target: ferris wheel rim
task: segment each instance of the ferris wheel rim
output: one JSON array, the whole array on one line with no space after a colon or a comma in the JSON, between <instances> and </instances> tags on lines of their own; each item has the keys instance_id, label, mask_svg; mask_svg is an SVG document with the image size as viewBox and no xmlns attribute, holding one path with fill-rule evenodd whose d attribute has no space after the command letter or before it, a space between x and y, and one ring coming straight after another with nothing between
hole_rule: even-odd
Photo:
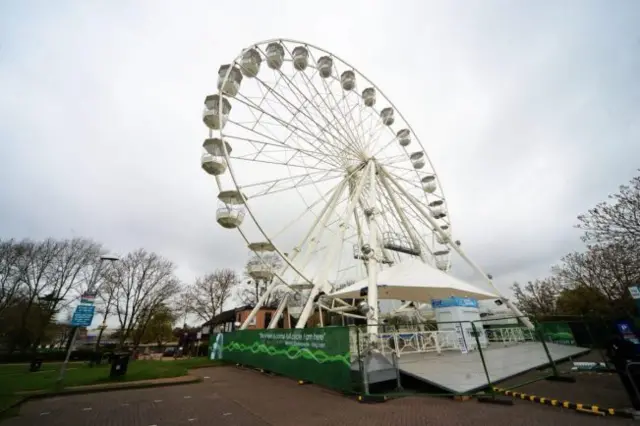
<instances>
[{"instance_id":1,"label":"ferris wheel rim","mask_svg":"<svg viewBox=\"0 0 640 426\"><path fill-rule=\"evenodd\" d=\"M378 85L357 68L339 56L323 48L309 42L286 38L273 38L254 43L244 48L240 52L230 64L237 65L245 52L250 49L254 48L258 49L262 46L272 43L290 43L312 48L339 61L345 66L362 76L378 93L394 111L412 134L431 170L431 176L434 177L440 193L437 197L444 202L445 210L448 206L443 186L434 165L418 135L402 113ZM247 198L242 194L244 207L254 223L266 241L273 245L276 253L280 255L288 266L294 270L301 278L309 284L313 284L313 280L308 277L306 273L299 270L283 253L274 242L270 233L266 232L258 217L254 212ZM242 187L239 182L233 166L234 161L229 156L225 148L225 156L230 177L237 191L241 193ZM226 95L222 86L217 92L219 97L219 106L221 109L223 100ZM233 67L229 67L222 81L223 86L228 81ZM403 146L403 154L408 160L411 155ZM220 129L220 136L224 141L225 131L224 126ZM420 175L417 169L413 171L418 179L417 183L420 183ZM427 195L424 191L421 196L426 200ZM451 224L451 217L448 212L448 223ZM219 190L223 189L217 178ZM244 240L249 243L248 239L243 235ZM259 257L259 253L254 253Z\"/></svg>"},{"instance_id":2,"label":"ferris wheel rim","mask_svg":"<svg viewBox=\"0 0 640 426\"><path fill-rule=\"evenodd\" d=\"M306 46L308 46L323 52L337 59L350 68L357 72L362 76L380 93L402 120L415 138L416 141L420 146L428 164L430 166L443 199L445 207L449 212L447 200L443 185L441 183L440 178L427 151L421 141L419 136L414 130L410 123L404 116L400 110L378 85L374 81L368 77L356 67L346 60L330 51L311 43L299 40L287 38L271 38L254 43L242 49L240 53L235 58L232 63L236 63L242 56L244 52L252 48L275 42L297 43ZM224 77L223 84L227 81L231 73L231 69L229 69ZM222 101L223 92L221 88L218 93ZM449 220L449 225L452 227L451 215L448 212ZM221 136L223 133L223 129L221 129Z\"/></svg>"}]
</instances>

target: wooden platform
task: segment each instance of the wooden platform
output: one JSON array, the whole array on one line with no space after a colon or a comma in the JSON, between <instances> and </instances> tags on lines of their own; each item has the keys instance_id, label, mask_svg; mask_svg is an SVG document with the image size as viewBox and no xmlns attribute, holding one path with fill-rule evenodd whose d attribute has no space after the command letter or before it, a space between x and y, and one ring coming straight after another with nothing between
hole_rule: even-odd
<instances>
[{"instance_id":1,"label":"wooden platform","mask_svg":"<svg viewBox=\"0 0 640 426\"><path fill-rule=\"evenodd\" d=\"M440 355L433 353L403 354L399 359L399 367L401 372L440 388L448 392L459 393L471 392L486 387L488 383L479 352L475 351L466 354L451 352L444 352ZM496 343L483 351L492 384L496 384L503 380L542 366L549 362L543 346L539 343L521 343L516 345L505 347ZM556 362L588 352L587 348L549 343L547 346L552 357Z\"/></svg>"}]
</instances>

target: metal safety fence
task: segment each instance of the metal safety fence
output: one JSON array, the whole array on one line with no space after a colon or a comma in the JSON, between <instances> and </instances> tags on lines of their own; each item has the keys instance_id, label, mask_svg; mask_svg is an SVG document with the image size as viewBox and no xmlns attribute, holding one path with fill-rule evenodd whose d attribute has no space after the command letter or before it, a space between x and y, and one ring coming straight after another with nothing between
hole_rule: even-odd
<instances>
[{"instance_id":1,"label":"metal safety fence","mask_svg":"<svg viewBox=\"0 0 640 426\"><path fill-rule=\"evenodd\" d=\"M474 321L406 323L349 326L349 338L352 367L356 374L355 387L365 394L400 394L404 392L457 396L483 395L491 398L516 389L522 390L535 389L535 395L550 393L549 397L541 400L567 401L567 395L604 407L611 405L608 412L618 412L621 407L631 405L627 394L606 355L604 338L596 339L592 329L607 329L602 325L595 325L575 318L571 321L561 321L557 319L533 321L533 327L526 327L521 318L512 317ZM607 371L581 381L579 376L588 366L590 371ZM640 375L640 363L631 364L625 376ZM602 397L603 389L618 391L617 401L608 396ZM583 407L583 403L576 403L574 407Z\"/></svg>"}]
</instances>

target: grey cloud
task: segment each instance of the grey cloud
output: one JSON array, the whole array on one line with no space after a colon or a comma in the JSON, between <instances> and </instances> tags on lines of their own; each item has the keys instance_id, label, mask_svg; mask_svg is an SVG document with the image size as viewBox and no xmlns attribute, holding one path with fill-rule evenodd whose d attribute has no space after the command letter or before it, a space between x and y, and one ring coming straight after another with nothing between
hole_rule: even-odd
<instances>
[{"instance_id":1,"label":"grey cloud","mask_svg":"<svg viewBox=\"0 0 640 426\"><path fill-rule=\"evenodd\" d=\"M315 43L343 57L382 87L416 130L440 174L449 202L455 234L471 257L496 276L503 290L515 279L524 280L546 275L550 266L566 252L580 247L574 218L633 176L640 153L638 118L640 111L638 36L639 5L621 2L615 9L596 2L577 2L570 8L533 7L501 2L454 6L437 2L342 2L322 2L311 8L301 2L249 2L240 7L217 7L210 2L192 2L179 9L143 2L129 8L78 3L69 10L24 5L0 19L5 31L0 69L0 158L4 166L0 169L0 235L38 238L76 234L91 236L119 253L143 246L176 260L185 281L216 267L242 267L248 252L237 234L222 229L215 223L216 185L199 170L200 143L207 133L199 118L203 97L214 90L218 65L229 62L245 45L281 34Z\"/></svg>"}]
</instances>

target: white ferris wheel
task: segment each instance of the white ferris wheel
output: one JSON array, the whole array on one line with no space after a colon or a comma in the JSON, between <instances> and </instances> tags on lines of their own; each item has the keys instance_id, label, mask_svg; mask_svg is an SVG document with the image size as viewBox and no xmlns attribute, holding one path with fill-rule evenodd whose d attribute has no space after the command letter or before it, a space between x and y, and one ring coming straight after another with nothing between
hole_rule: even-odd
<instances>
[{"instance_id":1,"label":"white ferris wheel","mask_svg":"<svg viewBox=\"0 0 640 426\"><path fill-rule=\"evenodd\" d=\"M258 303L242 327L246 326L271 293L279 287L288 291L268 327L275 327L285 309L296 318L296 328L304 327L317 306L348 316L359 316L350 302L325 296L349 282L369 279L367 317L368 324L378 324L379 318L376 279L380 270L415 258L444 272L450 271L452 249L479 271L452 239L450 218L444 193L435 169L418 137L400 112L376 85L355 68L337 56L311 44L292 40L276 39L257 43L245 49L229 64L222 65L218 71L217 92L206 97L203 120L209 130L201 160L202 168L215 178L219 192L216 218L221 227L238 230L255 259L248 267L253 278L268 283ZM270 256L280 257L283 267L276 271L266 259Z\"/></svg>"}]
</instances>

